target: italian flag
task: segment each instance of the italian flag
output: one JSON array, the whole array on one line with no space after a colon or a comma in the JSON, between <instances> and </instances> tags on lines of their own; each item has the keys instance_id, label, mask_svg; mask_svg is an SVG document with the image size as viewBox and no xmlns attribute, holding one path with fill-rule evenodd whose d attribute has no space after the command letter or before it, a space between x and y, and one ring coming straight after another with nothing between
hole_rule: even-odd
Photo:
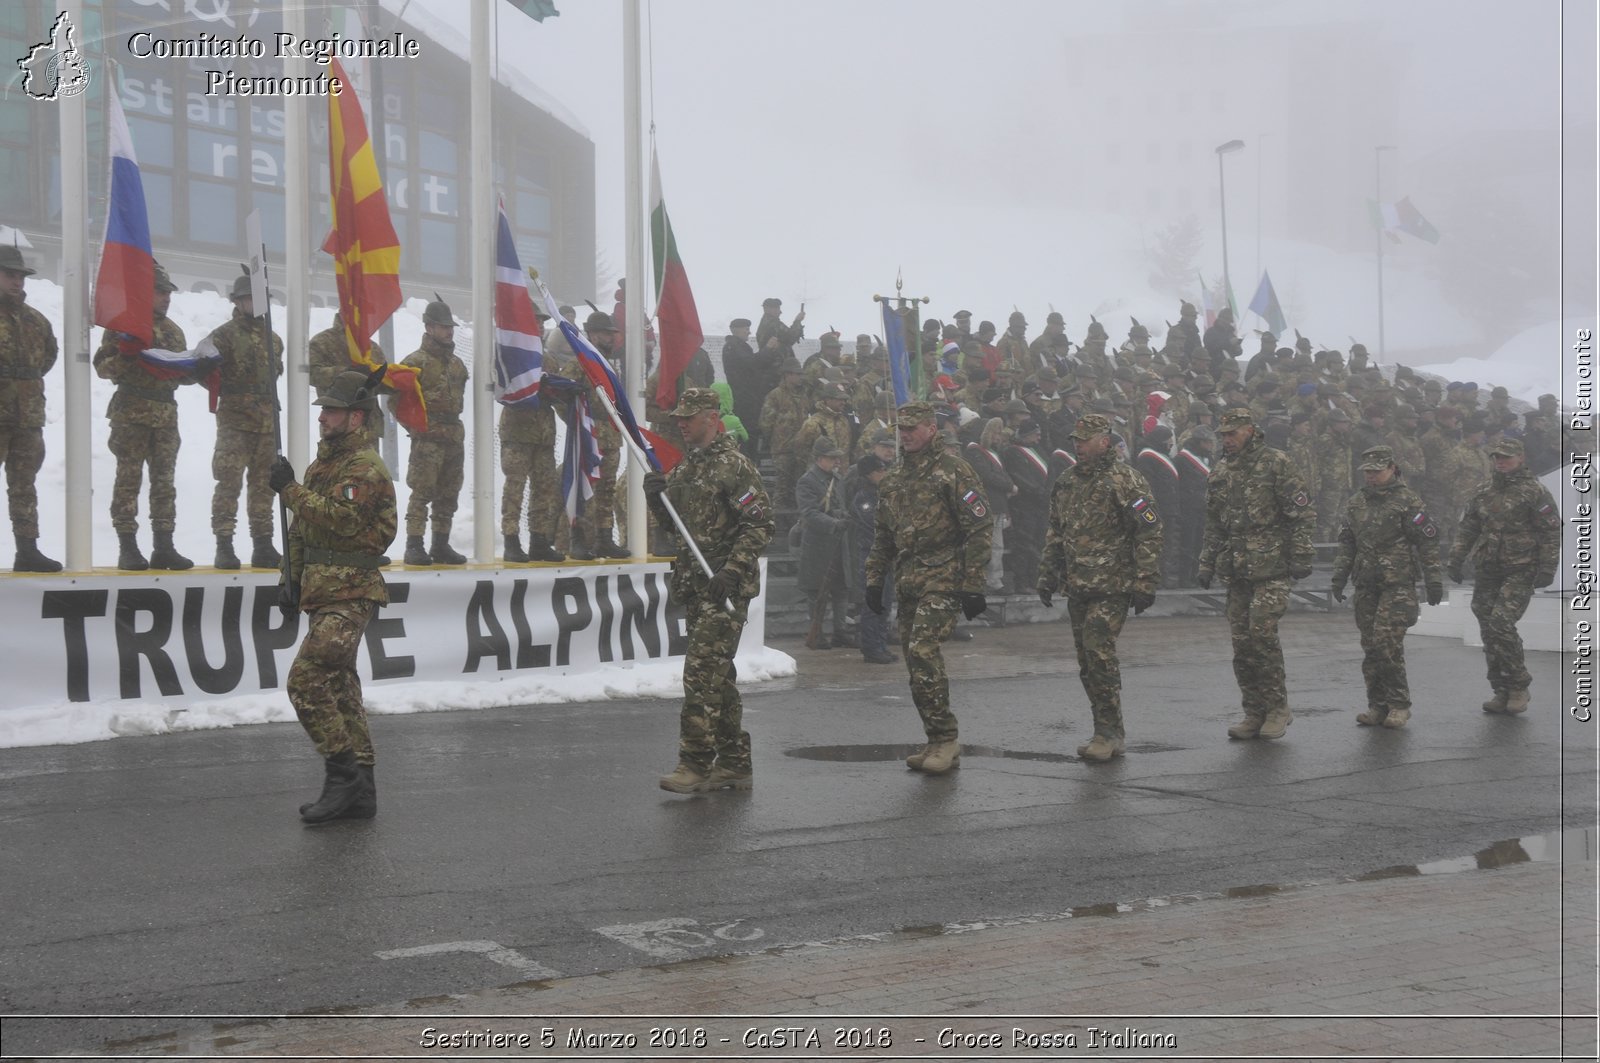
<instances>
[{"instance_id":1,"label":"italian flag","mask_svg":"<svg viewBox=\"0 0 1600 1063\"><path fill-rule=\"evenodd\" d=\"M658 158L652 145L651 178L651 233L656 291L656 309L660 338L660 358L655 404L663 410L671 410L677 404L677 380L701 345L704 338L698 313L663 200Z\"/></svg>"}]
</instances>

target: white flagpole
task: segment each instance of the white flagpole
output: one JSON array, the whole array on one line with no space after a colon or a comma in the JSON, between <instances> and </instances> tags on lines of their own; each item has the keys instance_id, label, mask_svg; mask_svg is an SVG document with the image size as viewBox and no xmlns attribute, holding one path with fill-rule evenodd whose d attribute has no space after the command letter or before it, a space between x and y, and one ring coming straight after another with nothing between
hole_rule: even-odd
<instances>
[{"instance_id":1,"label":"white flagpole","mask_svg":"<svg viewBox=\"0 0 1600 1063\"><path fill-rule=\"evenodd\" d=\"M482 563L494 562L495 532L499 526L494 504L493 360L495 341L492 298L496 289L495 261L496 207L493 188L491 103L492 97L490 39L491 0L471 0L470 129L472 238L471 255L473 346L472 378L470 383L471 411L474 426L472 480L475 560Z\"/></svg>"},{"instance_id":2,"label":"white flagpole","mask_svg":"<svg viewBox=\"0 0 1600 1063\"><path fill-rule=\"evenodd\" d=\"M625 0L623 21L624 39L624 102L626 276L629 286L626 295L627 321L616 323L625 336L624 388L631 404L641 411L646 351L642 312L648 287L645 248L646 220L643 215L640 15L640 0ZM628 544L633 560L644 560L648 555L647 514L643 489L644 468L641 461L630 461L627 468Z\"/></svg>"},{"instance_id":3,"label":"white flagpole","mask_svg":"<svg viewBox=\"0 0 1600 1063\"><path fill-rule=\"evenodd\" d=\"M63 333L61 340L64 392L65 504L65 570L83 572L92 568L90 345L90 318L88 295L86 211L80 208L87 202L86 91L60 97L60 149L62 220ZM59 9L67 14L79 34L84 26L82 0L61 0ZM108 80L107 92L116 92L115 84Z\"/></svg>"},{"instance_id":4,"label":"white flagpole","mask_svg":"<svg viewBox=\"0 0 1600 1063\"><path fill-rule=\"evenodd\" d=\"M285 267L284 271L285 299L286 456L295 469L303 470L308 463L309 453L309 286L311 267L309 228L309 98L291 95L282 99L285 115ZM285 5L285 29L301 41L306 37L305 7L298 2ZM306 74L306 60L295 55L285 56L284 75L297 78Z\"/></svg>"}]
</instances>

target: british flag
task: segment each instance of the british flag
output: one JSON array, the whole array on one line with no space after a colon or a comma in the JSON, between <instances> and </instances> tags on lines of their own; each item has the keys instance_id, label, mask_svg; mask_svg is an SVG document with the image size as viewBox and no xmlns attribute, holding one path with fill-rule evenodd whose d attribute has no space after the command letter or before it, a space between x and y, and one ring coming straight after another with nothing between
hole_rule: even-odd
<instances>
[{"instance_id":1,"label":"british flag","mask_svg":"<svg viewBox=\"0 0 1600 1063\"><path fill-rule=\"evenodd\" d=\"M542 377L542 330L514 244L502 196L499 205L496 251L495 315L495 395L498 402L511 406L537 403Z\"/></svg>"}]
</instances>

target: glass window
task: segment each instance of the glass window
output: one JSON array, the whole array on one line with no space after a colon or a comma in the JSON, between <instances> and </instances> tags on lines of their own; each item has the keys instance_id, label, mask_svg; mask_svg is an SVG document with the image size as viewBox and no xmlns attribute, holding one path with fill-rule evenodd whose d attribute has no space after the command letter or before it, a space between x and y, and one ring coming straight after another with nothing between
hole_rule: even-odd
<instances>
[{"instance_id":1,"label":"glass window","mask_svg":"<svg viewBox=\"0 0 1600 1063\"><path fill-rule=\"evenodd\" d=\"M173 180L170 175L143 170L141 176L146 202L149 226L152 237L174 237L173 218Z\"/></svg>"},{"instance_id":2,"label":"glass window","mask_svg":"<svg viewBox=\"0 0 1600 1063\"><path fill-rule=\"evenodd\" d=\"M280 192L255 189L252 196L254 208L259 210L261 214L262 238L269 253L282 254L285 250L285 195Z\"/></svg>"},{"instance_id":3,"label":"glass window","mask_svg":"<svg viewBox=\"0 0 1600 1063\"><path fill-rule=\"evenodd\" d=\"M457 225L451 222L428 219L422 219L419 223L421 257L417 267L428 274L455 277L459 274L459 258L457 248Z\"/></svg>"},{"instance_id":4,"label":"glass window","mask_svg":"<svg viewBox=\"0 0 1600 1063\"><path fill-rule=\"evenodd\" d=\"M232 135L219 135L192 129L187 136L188 154L188 166L191 173L212 177L235 178L239 177L239 140Z\"/></svg>"},{"instance_id":5,"label":"glass window","mask_svg":"<svg viewBox=\"0 0 1600 1063\"><path fill-rule=\"evenodd\" d=\"M133 116L129 116L127 120L134 144L134 149L140 164L171 168L173 164L173 129L171 123Z\"/></svg>"},{"instance_id":6,"label":"glass window","mask_svg":"<svg viewBox=\"0 0 1600 1063\"><path fill-rule=\"evenodd\" d=\"M460 85L460 97L446 86L435 86L435 92L419 86L416 95L416 111L419 124L444 129L453 129L463 127L465 123L458 100L467 98L466 85Z\"/></svg>"},{"instance_id":7,"label":"glass window","mask_svg":"<svg viewBox=\"0 0 1600 1063\"><path fill-rule=\"evenodd\" d=\"M423 172L417 175L417 179L407 199L410 209L426 215L456 217L460 215L462 205L458 199L459 183L453 176Z\"/></svg>"},{"instance_id":8,"label":"glass window","mask_svg":"<svg viewBox=\"0 0 1600 1063\"><path fill-rule=\"evenodd\" d=\"M281 187L285 184L285 169L284 148L281 142L264 142L258 140L253 143L251 151L251 174L254 184Z\"/></svg>"},{"instance_id":9,"label":"glass window","mask_svg":"<svg viewBox=\"0 0 1600 1063\"><path fill-rule=\"evenodd\" d=\"M428 169L451 174L459 172L457 149L455 141L441 134L427 130L418 130L418 152L420 165Z\"/></svg>"},{"instance_id":10,"label":"glass window","mask_svg":"<svg viewBox=\"0 0 1600 1063\"><path fill-rule=\"evenodd\" d=\"M31 184L28 154L22 150L0 150L0 217L10 219L31 216Z\"/></svg>"},{"instance_id":11,"label":"glass window","mask_svg":"<svg viewBox=\"0 0 1600 1063\"><path fill-rule=\"evenodd\" d=\"M548 233L551 229L551 201L547 195L520 190L515 195L515 221L518 228L540 230Z\"/></svg>"},{"instance_id":12,"label":"glass window","mask_svg":"<svg viewBox=\"0 0 1600 1063\"><path fill-rule=\"evenodd\" d=\"M547 236L522 233L514 233L514 240L519 258L523 266L536 268L543 274L548 274L550 259L550 242Z\"/></svg>"},{"instance_id":13,"label":"glass window","mask_svg":"<svg viewBox=\"0 0 1600 1063\"><path fill-rule=\"evenodd\" d=\"M241 232L242 216L239 207L237 189L234 185L191 178L188 182L189 193L187 199L189 236L192 241L236 248L242 243Z\"/></svg>"},{"instance_id":14,"label":"glass window","mask_svg":"<svg viewBox=\"0 0 1600 1063\"><path fill-rule=\"evenodd\" d=\"M517 180L519 186L528 185L541 189L548 188L551 184L551 171L548 158L532 149L523 149L516 154Z\"/></svg>"},{"instance_id":15,"label":"glass window","mask_svg":"<svg viewBox=\"0 0 1600 1063\"><path fill-rule=\"evenodd\" d=\"M238 129L240 98L226 95L206 96L205 78L199 76L191 76L185 80L185 114L190 125L222 129Z\"/></svg>"}]
</instances>

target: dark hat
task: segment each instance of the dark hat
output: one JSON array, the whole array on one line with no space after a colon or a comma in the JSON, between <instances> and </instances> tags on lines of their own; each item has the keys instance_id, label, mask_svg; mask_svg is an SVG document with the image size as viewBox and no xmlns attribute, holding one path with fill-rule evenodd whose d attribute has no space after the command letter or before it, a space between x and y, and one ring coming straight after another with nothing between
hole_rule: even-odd
<instances>
[{"instance_id":1,"label":"dark hat","mask_svg":"<svg viewBox=\"0 0 1600 1063\"><path fill-rule=\"evenodd\" d=\"M840 335L836 332L826 332L820 338L820 345L824 348L838 349L842 347Z\"/></svg>"},{"instance_id":2,"label":"dark hat","mask_svg":"<svg viewBox=\"0 0 1600 1063\"><path fill-rule=\"evenodd\" d=\"M1180 316L1186 318L1196 317L1198 313L1197 309L1191 302L1185 301L1181 301Z\"/></svg>"},{"instance_id":3,"label":"dark hat","mask_svg":"<svg viewBox=\"0 0 1600 1063\"><path fill-rule=\"evenodd\" d=\"M1488 449L1489 456L1505 457L1522 456L1524 452L1524 446L1521 440L1507 437L1499 440Z\"/></svg>"},{"instance_id":4,"label":"dark hat","mask_svg":"<svg viewBox=\"0 0 1600 1063\"><path fill-rule=\"evenodd\" d=\"M875 447L881 445L894 445L894 438L892 432L887 429L878 429L871 436L869 445Z\"/></svg>"},{"instance_id":5,"label":"dark hat","mask_svg":"<svg viewBox=\"0 0 1600 1063\"><path fill-rule=\"evenodd\" d=\"M179 289L171 280L167 270L161 263L154 262L154 287L157 292L174 292Z\"/></svg>"},{"instance_id":6,"label":"dark hat","mask_svg":"<svg viewBox=\"0 0 1600 1063\"><path fill-rule=\"evenodd\" d=\"M616 327L610 315L604 311L595 310L588 315L584 323L584 331L589 332L597 332L602 331L617 332Z\"/></svg>"},{"instance_id":7,"label":"dark hat","mask_svg":"<svg viewBox=\"0 0 1600 1063\"><path fill-rule=\"evenodd\" d=\"M423 324L431 324L455 326L455 318L449 305L435 292L433 301L427 304L423 316Z\"/></svg>"},{"instance_id":8,"label":"dark hat","mask_svg":"<svg viewBox=\"0 0 1600 1063\"><path fill-rule=\"evenodd\" d=\"M568 304L562 304L558 306L558 313L564 317L570 314L575 314L575 308Z\"/></svg>"},{"instance_id":9,"label":"dark hat","mask_svg":"<svg viewBox=\"0 0 1600 1063\"><path fill-rule=\"evenodd\" d=\"M884 461L873 454L869 453L861 458L856 464L857 471L864 476L889 468L890 463Z\"/></svg>"},{"instance_id":10,"label":"dark hat","mask_svg":"<svg viewBox=\"0 0 1600 1063\"><path fill-rule=\"evenodd\" d=\"M750 327L752 323L750 319L741 317L732 320L729 324L730 328Z\"/></svg>"},{"instance_id":11,"label":"dark hat","mask_svg":"<svg viewBox=\"0 0 1600 1063\"><path fill-rule=\"evenodd\" d=\"M1073 439L1086 440L1111 433L1111 424L1109 419L1101 414L1090 413L1082 416L1078 419L1070 435Z\"/></svg>"},{"instance_id":12,"label":"dark hat","mask_svg":"<svg viewBox=\"0 0 1600 1063\"><path fill-rule=\"evenodd\" d=\"M772 297L764 300L762 305L764 309L779 308L782 306L782 300L776 297Z\"/></svg>"},{"instance_id":13,"label":"dark hat","mask_svg":"<svg viewBox=\"0 0 1600 1063\"><path fill-rule=\"evenodd\" d=\"M1246 407L1236 407L1228 410L1221 417L1219 424L1222 431L1253 427L1255 423L1254 414Z\"/></svg>"},{"instance_id":14,"label":"dark hat","mask_svg":"<svg viewBox=\"0 0 1600 1063\"><path fill-rule=\"evenodd\" d=\"M1558 401L1557 396L1551 393L1539 395L1538 402L1540 406L1551 405L1557 405Z\"/></svg>"},{"instance_id":15,"label":"dark hat","mask_svg":"<svg viewBox=\"0 0 1600 1063\"><path fill-rule=\"evenodd\" d=\"M1359 468L1363 471L1380 471L1394 465L1393 450L1387 445L1377 445L1364 450L1360 456L1360 463Z\"/></svg>"},{"instance_id":16,"label":"dark hat","mask_svg":"<svg viewBox=\"0 0 1600 1063\"><path fill-rule=\"evenodd\" d=\"M1366 356L1368 352L1367 348L1362 343L1353 343L1350 349L1351 356Z\"/></svg>"},{"instance_id":17,"label":"dark hat","mask_svg":"<svg viewBox=\"0 0 1600 1063\"><path fill-rule=\"evenodd\" d=\"M1036 419L1028 418L1018 424L1015 430L1015 435L1019 438L1033 433L1041 431L1041 425Z\"/></svg>"},{"instance_id":18,"label":"dark hat","mask_svg":"<svg viewBox=\"0 0 1600 1063\"><path fill-rule=\"evenodd\" d=\"M791 354L785 358L779 367L780 373L789 373L800 374L804 372L803 368L797 357Z\"/></svg>"},{"instance_id":19,"label":"dark hat","mask_svg":"<svg viewBox=\"0 0 1600 1063\"><path fill-rule=\"evenodd\" d=\"M1026 325L1027 323L1025 316L1021 311L1012 311L1008 318L1008 324L1013 325Z\"/></svg>"},{"instance_id":20,"label":"dark hat","mask_svg":"<svg viewBox=\"0 0 1600 1063\"><path fill-rule=\"evenodd\" d=\"M977 335L993 335L998 331L995 325L992 321L982 320L977 329Z\"/></svg>"},{"instance_id":21,"label":"dark hat","mask_svg":"<svg viewBox=\"0 0 1600 1063\"><path fill-rule=\"evenodd\" d=\"M720 397L710 388L687 388L680 394L677 405L668 416L677 417L689 417L707 410L720 411Z\"/></svg>"},{"instance_id":22,"label":"dark hat","mask_svg":"<svg viewBox=\"0 0 1600 1063\"><path fill-rule=\"evenodd\" d=\"M833 383L822 390L819 397L823 400L837 400L848 401L850 397L849 389L842 383Z\"/></svg>"},{"instance_id":23,"label":"dark hat","mask_svg":"<svg viewBox=\"0 0 1600 1063\"><path fill-rule=\"evenodd\" d=\"M1350 419L1343 409L1335 408L1328 412L1327 418L1330 423L1350 423Z\"/></svg>"},{"instance_id":24,"label":"dark hat","mask_svg":"<svg viewBox=\"0 0 1600 1063\"><path fill-rule=\"evenodd\" d=\"M20 248L15 245L0 245L0 271L17 272L26 275L33 275L36 271L26 266Z\"/></svg>"},{"instance_id":25,"label":"dark hat","mask_svg":"<svg viewBox=\"0 0 1600 1063\"><path fill-rule=\"evenodd\" d=\"M376 382L369 388L368 384L369 374L358 370L347 370L338 374L329 386L320 390L313 404L329 408L371 410L376 409Z\"/></svg>"},{"instance_id":26,"label":"dark hat","mask_svg":"<svg viewBox=\"0 0 1600 1063\"><path fill-rule=\"evenodd\" d=\"M1504 399L1509 397L1509 394L1507 390L1504 386L1495 386L1491 393L1492 397Z\"/></svg>"},{"instance_id":27,"label":"dark hat","mask_svg":"<svg viewBox=\"0 0 1600 1063\"><path fill-rule=\"evenodd\" d=\"M1051 311L1047 316L1046 320L1048 324L1064 324L1064 318L1059 312Z\"/></svg>"},{"instance_id":28,"label":"dark hat","mask_svg":"<svg viewBox=\"0 0 1600 1063\"><path fill-rule=\"evenodd\" d=\"M845 453L830 437L823 435L816 439L812 446L812 458L829 457L843 457Z\"/></svg>"},{"instance_id":29,"label":"dark hat","mask_svg":"<svg viewBox=\"0 0 1600 1063\"><path fill-rule=\"evenodd\" d=\"M252 285L250 276L246 273L242 273L234 279L229 295L229 299L234 301L252 297Z\"/></svg>"},{"instance_id":30,"label":"dark hat","mask_svg":"<svg viewBox=\"0 0 1600 1063\"><path fill-rule=\"evenodd\" d=\"M1087 331L1088 338L1102 339L1107 338L1107 334L1103 324L1093 319Z\"/></svg>"},{"instance_id":31,"label":"dark hat","mask_svg":"<svg viewBox=\"0 0 1600 1063\"><path fill-rule=\"evenodd\" d=\"M1010 399L1005 405L1002 412L1006 414L1026 414L1031 412L1025 403L1019 399Z\"/></svg>"},{"instance_id":32,"label":"dark hat","mask_svg":"<svg viewBox=\"0 0 1600 1063\"><path fill-rule=\"evenodd\" d=\"M987 405L993 403L1006 401L1008 392L1005 388L991 387L984 390L980 396L980 404Z\"/></svg>"},{"instance_id":33,"label":"dark hat","mask_svg":"<svg viewBox=\"0 0 1600 1063\"><path fill-rule=\"evenodd\" d=\"M959 310L952 315L955 319L970 318L973 316L971 310Z\"/></svg>"},{"instance_id":34,"label":"dark hat","mask_svg":"<svg viewBox=\"0 0 1600 1063\"><path fill-rule=\"evenodd\" d=\"M935 417L933 407L927 402L916 401L906 403L898 407L897 416L899 426L903 428L933 422Z\"/></svg>"}]
</instances>

